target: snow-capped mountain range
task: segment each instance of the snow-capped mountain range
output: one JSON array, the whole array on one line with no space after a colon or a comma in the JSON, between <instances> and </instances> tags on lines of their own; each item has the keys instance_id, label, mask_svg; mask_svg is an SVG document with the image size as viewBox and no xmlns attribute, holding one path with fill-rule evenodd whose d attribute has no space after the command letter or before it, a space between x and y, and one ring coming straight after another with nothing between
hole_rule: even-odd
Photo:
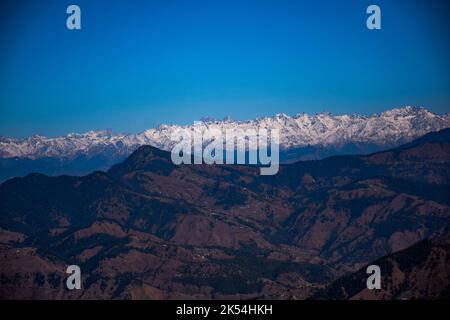
<instances>
[{"instance_id":1,"label":"snow-capped mountain range","mask_svg":"<svg viewBox=\"0 0 450 320\"><path fill-rule=\"evenodd\" d=\"M410 141L429 132L439 130L450 127L450 114L440 115L431 112L424 108L407 106L402 108L397 108L369 116L352 114L348 115L333 115L329 113L321 113L313 115L303 113L292 116L282 114L245 121L233 121L229 119L220 121L204 120L204 128L233 129L254 129L263 128L280 130L280 146L281 150L311 146L316 147L336 147L348 144L369 144L384 147L389 147ZM65 136L51 138L37 135L23 139L0 137L0 158L23 158L36 159L49 157L69 159L82 155L89 157L101 154L127 155L137 148L142 145L151 145L164 150L170 150L175 143L170 139L172 133L176 130L190 130L193 126L161 125L156 128L149 129L137 134L120 134L105 130L91 131L82 134L72 133Z\"/></svg>"}]
</instances>

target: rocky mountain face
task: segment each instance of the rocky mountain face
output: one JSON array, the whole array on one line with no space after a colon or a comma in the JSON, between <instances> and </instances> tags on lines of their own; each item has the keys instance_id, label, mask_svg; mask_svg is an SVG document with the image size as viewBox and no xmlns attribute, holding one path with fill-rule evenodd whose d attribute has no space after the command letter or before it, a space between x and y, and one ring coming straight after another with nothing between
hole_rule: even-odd
<instances>
[{"instance_id":1,"label":"rocky mountain face","mask_svg":"<svg viewBox=\"0 0 450 320\"><path fill-rule=\"evenodd\" d=\"M247 121L242 121L203 119L201 130L216 129L224 132L229 129L256 129L260 128L280 130L280 159L284 162L319 159L340 154L365 154L390 148L409 142L427 133L450 127L450 115L437 115L423 108L411 107L403 107L370 116L354 115L335 115L324 113L314 115L304 114L289 116L284 114ZM68 135L54 138L39 136L22 139L0 137L0 181L16 176L23 176L32 172L37 172L51 175L68 174L86 174L95 170L104 170L124 159L140 146L150 145L170 152L175 142L171 140L172 133L178 130L190 131L194 126L162 125L157 128L149 129L137 134L115 134L110 131L92 131L82 134L73 133Z\"/></svg>"},{"instance_id":2,"label":"rocky mountain face","mask_svg":"<svg viewBox=\"0 0 450 320\"><path fill-rule=\"evenodd\" d=\"M168 152L149 146L140 147L125 160L105 172L95 172L83 177L62 176L56 177L35 174L9 180L0 185L0 298L132 298L173 299L177 298L210 299L228 298L247 299L265 298L280 299L304 299L309 297L356 298L358 293L341 295L337 289L320 293L325 288L347 274L352 274L370 262L412 246L425 239L443 238L449 235L450 207L450 128L424 137L402 147L368 155L333 157L318 161L304 161L283 165L276 176L259 176L259 168L248 166L214 165L173 165ZM401 275L422 282L432 277L443 264L441 257L449 249L429 250L419 262L416 254L405 254L402 261L415 267ZM420 285L408 287L407 297L437 297L448 284L448 277L441 277L442 285ZM82 272L82 290L69 291L65 287L66 267L73 264L79 265ZM390 290L374 298L399 297L407 292ZM395 275L386 263L382 273ZM440 256L438 263L433 264L434 256Z\"/></svg>"}]
</instances>

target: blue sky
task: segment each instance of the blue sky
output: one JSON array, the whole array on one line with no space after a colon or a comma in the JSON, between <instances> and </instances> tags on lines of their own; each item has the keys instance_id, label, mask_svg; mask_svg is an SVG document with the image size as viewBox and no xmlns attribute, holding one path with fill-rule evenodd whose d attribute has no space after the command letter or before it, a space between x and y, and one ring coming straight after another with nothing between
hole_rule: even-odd
<instances>
[{"instance_id":1,"label":"blue sky","mask_svg":"<svg viewBox=\"0 0 450 320\"><path fill-rule=\"evenodd\" d=\"M421 105L439 113L449 112L450 106L450 23L446 18L450 8L448 1L391 0L289 1L235 1L151 0L147 1L85 0L57 1L17 0L6 4L2 0L0 7L0 135L24 137L33 134L55 135L105 128L123 132L135 132L164 123L190 123L205 116L220 118L228 115L236 119L247 119L279 113L321 112L370 114L401 105ZM382 30L372 32L366 28L366 7L371 4L380 5L382 12ZM82 14L82 30L70 31L66 28L66 7L71 4L80 5Z\"/></svg>"}]
</instances>

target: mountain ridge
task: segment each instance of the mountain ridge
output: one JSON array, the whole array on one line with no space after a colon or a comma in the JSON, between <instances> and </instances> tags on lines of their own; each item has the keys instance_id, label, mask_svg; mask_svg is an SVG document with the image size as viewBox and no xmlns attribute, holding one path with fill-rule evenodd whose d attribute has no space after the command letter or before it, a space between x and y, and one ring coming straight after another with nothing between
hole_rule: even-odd
<instances>
[{"instance_id":1,"label":"mountain ridge","mask_svg":"<svg viewBox=\"0 0 450 320\"><path fill-rule=\"evenodd\" d=\"M302 113L291 116L281 114L244 121L234 121L229 118L219 121L209 118L202 119L202 131L210 128L225 131L229 129L278 129L280 133L280 163L290 163L300 160L313 160L341 154L366 154L391 148L410 141L431 131L436 131L450 126L450 114L442 115L434 114L424 108L416 107L403 107L390 110L370 116L358 115L333 115L329 113L320 113L313 115ZM175 130L191 130L193 126L161 125L156 128L146 130L137 134L126 134L114 133L110 130L89 131L83 134L72 133L65 136L51 138L37 135L22 139L0 137L0 182L16 176L23 176L31 172L38 172L50 175L83 175L96 170L107 170L124 159L142 145L153 145L159 149L170 151L175 143L170 138Z\"/></svg>"},{"instance_id":2,"label":"mountain ridge","mask_svg":"<svg viewBox=\"0 0 450 320\"><path fill-rule=\"evenodd\" d=\"M369 265L377 265L385 271L381 276L381 282L382 290L367 290L366 282L367 276L367 265L356 272L344 276L334 281L330 284L314 293L309 299L358 300L374 300L383 299L387 300L424 299L448 299L450 290L450 236L422 240L405 249L396 252L373 261Z\"/></svg>"},{"instance_id":3,"label":"mountain ridge","mask_svg":"<svg viewBox=\"0 0 450 320\"><path fill-rule=\"evenodd\" d=\"M260 297L275 299L303 299L311 296L316 290L350 272L355 272L368 263L386 255L407 248L421 240L449 234L450 208L447 195L450 188L450 142L444 131L444 139L433 133L425 143L364 156L340 156L314 161L304 161L281 166L279 174L274 176L260 176L256 167L225 165L182 165L172 167L168 152L149 146L141 147L126 160L106 172L95 172L83 177L64 176L52 177L36 174L8 180L0 185L0 285L0 296L47 299L51 297L90 299L94 298L175 299L252 299ZM67 292L62 281L66 264L78 264L83 272L83 291Z\"/></svg>"},{"instance_id":4,"label":"mountain ridge","mask_svg":"<svg viewBox=\"0 0 450 320\"><path fill-rule=\"evenodd\" d=\"M366 154L391 148L410 141L424 134L450 127L450 114L438 115L419 107L403 107L390 110L369 116L353 114L349 115L333 115L329 113L320 113L313 115L302 113L291 116L284 114L244 121L234 121L229 118L219 121L209 118L202 119L201 130L216 129L224 132L229 129L278 129L280 134L280 163L290 163L300 160L316 160L335 155L356 154ZM169 125L165 124L136 134L121 134L106 130L90 131L83 134L72 133L65 136L51 138L37 135L22 139L0 137L0 182L16 176L23 176L31 172L38 172L54 176L63 174L83 175L96 170L107 170L124 159L142 145L153 145L159 149L170 151L175 143L170 138L173 132L177 130L190 131L192 126Z\"/></svg>"},{"instance_id":5,"label":"mountain ridge","mask_svg":"<svg viewBox=\"0 0 450 320\"><path fill-rule=\"evenodd\" d=\"M380 145L389 145L408 142L431 131L437 131L450 126L450 114L438 115L431 112L424 108L407 106L403 108L396 108L377 114L366 116L355 114L333 115L329 113L320 113L313 115L302 113L297 114L292 117L284 114L278 114L272 117L263 117L245 121L233 121L229 120L217 121L210 120L202 122L208 128L218 128L222 130L230 128L264 128L280 130L280 146L283 150L296 147L337 145L349 143L374 143ZM170 139L171 132L178 129L187 130L193 126L168 125L164 124L152 129L148 129L138 134L126 134L114 133L109 130L88 131L82 134L74 133L53 138L37 135L23 139L0 137L0 158L10 158L14 157L36 159L44 157L72 158L81 152L85 154L95 154L110 148L119 154L125 154L141 145L148 144L167 151L175 144ZM383 132L378 131L382 128Z\"/></svg>"}]
</instances>

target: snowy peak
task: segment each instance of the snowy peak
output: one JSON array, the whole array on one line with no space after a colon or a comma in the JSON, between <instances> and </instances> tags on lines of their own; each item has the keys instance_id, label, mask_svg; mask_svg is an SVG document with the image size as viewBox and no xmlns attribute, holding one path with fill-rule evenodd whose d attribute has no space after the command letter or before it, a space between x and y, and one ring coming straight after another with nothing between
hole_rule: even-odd
<instances>
[{"instance_id":1,"label":"snowy peak","mask_svg":"<svg viewBox=\"0 0 450 320\"><path fill-rule=\"evenodd\" d=\"M280 142L282 150L307 146L337 146L352 143L363 143L376 145L384 147L390 147L410 141L429 132L436 131L450 127L450 115L437 115L424 108L408 106L401 108L395 108L381 113L369 116L354 114L335 115L328 113L320 113L313 115L302 113L291 116L281 113L271 117L266 117L245 121L234 121L228 117L220 121L209 117L201 120L205 127L219 129L223 131L230 129L278 129L280 133ZM46 157L53 157L69 159L78 155L93 156L100 154L127 155L137 148L142 145L151 145L164 150L170 150L174 143L170 138L172 133L176 130L191 130L192 126L184 126L163 124L156 128L149 129L137 134L120 134L114 133L110 130L95 130L84 133L71 133L67 135L53 138L37 135L23 139L0 137L0 158L7 158L15 157L36 159Z\"/></svg>"}]
</instances>

